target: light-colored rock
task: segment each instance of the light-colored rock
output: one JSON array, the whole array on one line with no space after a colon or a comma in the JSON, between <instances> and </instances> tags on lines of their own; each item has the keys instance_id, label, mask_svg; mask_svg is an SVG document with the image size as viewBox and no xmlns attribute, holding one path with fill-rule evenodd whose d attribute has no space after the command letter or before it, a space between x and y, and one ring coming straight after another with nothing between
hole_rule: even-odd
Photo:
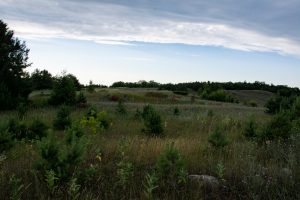
<instances>
[{"instance_id":1,"label":"light-colored rock","mask_svg":"<svg viewBox=\"0 0 300 200\"><path fill-rule=\"evenodd\" d=\"M191 181L202 183L202 184L211 186L212 187L218 187L220 186L220 182L219 181L216 177L208 175L190 175L188 176Z\"/></svg>"}]
</instances>

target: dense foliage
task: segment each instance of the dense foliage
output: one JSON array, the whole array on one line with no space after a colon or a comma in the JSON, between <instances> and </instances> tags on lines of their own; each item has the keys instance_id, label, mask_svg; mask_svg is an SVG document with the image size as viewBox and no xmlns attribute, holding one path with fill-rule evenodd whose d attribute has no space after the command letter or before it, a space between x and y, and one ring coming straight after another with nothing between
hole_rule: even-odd
<instances>
[{"instance_id":1,"label":"dense foliage","mask_svg":"<svg viewBox=\"0 0 300 200\"><path fill-rule=\"evenodd\" d=\"M25 43L14 37L14 32L8 29L7 24L0 20L0 110L15 108L20 102L26 100L30 91L29 75L23 70L31 65L27 62L29 49L27 49Z\"/></svg>"}]
</instances>

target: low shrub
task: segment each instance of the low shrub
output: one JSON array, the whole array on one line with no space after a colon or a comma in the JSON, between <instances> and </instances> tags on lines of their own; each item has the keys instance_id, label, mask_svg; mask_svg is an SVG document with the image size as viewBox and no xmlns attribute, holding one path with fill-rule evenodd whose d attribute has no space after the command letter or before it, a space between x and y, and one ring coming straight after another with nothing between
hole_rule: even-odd
<instances>
[{"instance_id":1,"label":"low shrub","mask_svg":"<svg viewBox=\"0 0 300 200\"><path fill-rule=\"evenodd\" d=\"M54 129L59 130L64 130L71 125L71 120L70 115L71 113L70 108L64 105L58 110L57 115L53 122L53 125Z\"/></svg>"},{"instance_id":2,"label":"low shrub","mask_svg":"<svg viewBox=\"0 0 300 200\"><path fill-rule=\"evenodd\" d=\"M9 120L8 125L8 131L12 136L14 139L21 140L27 138L27 135L29 131L27 126L23 123L25 122L19 122L21 121L12 118L12 119Z\"/></svg>"},{"instance_id":3,"label":"low shrub","mask_svg":"<svg viewBox=\"0 0 300 200\"><path fill-rule=\"evenodd\" d=\"M79 106L84 107L86 106L87 101L86 96L82 93L84 92L80 92L77 97L76 102Z\"/></svg>"},{"instance_id":4,"label":"low shrub","mask_svg":"<svg viewBox=\"0 0 300 200\"><path fill-rule=\"evenodd\" d=\"M84 127L88 127L91 131L91 132L95 134L96 133L103 130L108 129L111 123L111 120L107 112L106 111L96 112L98 111L94 108L90 108L86 116L82 119L81 118L80 124Z\"/></svg>"},{"instance_id":5,"label":"low shrub","mask_svg":"<svg viewBox=\"0 0 300 200\"><path fill-rule=\"evenodd\" d=\"M44 176L51 170L59 180L58 181L65 182L69 180L78 173L79 169L79 164L83 162L84 155L86 150L86 144L82 136L78 137L77 135L81 135L82 134L77 134L78 132L77 128L71 128L67 130L65 142L59 142L55 139L53 135L49 135L48 137L42 139L42 140L38 145L38 155L39 157L36 164L36 169Z\"/></svg>"},{"instance_id":6,"label":"low shrub","mask_svg":"<svg viewBox=\"0 0 300 200\"><path fill-rule=\"evenodd\" d=\"M177 116L180 115L180 111L178 107L175 107L173 111L173 114Z\"/></svg>"},{"instance_id":7,"label":"low shrub","mask_svg":"<svg viewBox=\"0 0 300 200\"><path fill-rule=\"evenodd\" d=\"M222 131L220 127L217 127L209 136L208 140L211 145L218 148L222 147L226 147L224 146L228 145L229 141L225 133L223 132Z\"/></svg>"},{"instance_id":8,"label":"low shrub","mask_svg":"<svg viewBox=\"0 0 300 200\"><path fill-rule=\"evenodd\" d=\"M250 118L246 123L243 129L243 132L242 132L245 137L248 138L256 138L258 134L257 133L257 125L254 119L252 118Z\"/></svg>"},{"instance_id":9,"label":"low shrub","mask_svg":"<svg viewBox=\"0 0 300 200\"><path fill-rule=\"evenodd\" d=\"M187 171L186 173L184 162L180 153L178 149L175 148L173 142L172 144L167 146L165 150L161 153L157 160L156 165L156 171L162 186L170 186L175 188L181 184L186 182L187 176Z\"/></svg>"},{"instance_id":10,"label":"low shrub","mask_svg":"<svg viewBox=\"0 0 300 200\"><path fill-rule=\"evenodd\" d=\"M12 136L8 131L6 128L2 127L0 127L0 154L4 152L9 150L10 149L14 146L14 140Z\"/></svg>"},{"instance_id":11,"label":"low shrub","mask_svg":"<svg viewBox=\"0 0 300 200\"><path fill-rule=\"evenodd\" d=\"M225 102L236 103L240 102L238 100L228 93L224 92L226 91L222 89L220 89L213 91L209 92L205 90L201 93L201 97L204 99L209 100Z\"/></svg>"},{"instance_id":12,"label":"low shrub","mask_svg":"<svg viewBox=\"0 0 300 200\"><path fill-rule=\"evenodd\" d=\"M127 111L122 100L119 100L118 103L116 110L117 113L121 115L126 115L127 113Z\"/></svg>"},{"instance_id":13,"label":"low shrub","mask_svg":"<svg viewBox=\"0 0 300 200\"><path fill-rule=\"evenodd\" d=\"M33 121L28 128L29 131L28 132L27 138L30 139L40 139L47 136L47 132L48 128L46 124L41 121L37 119Z\"/></svg>"},{"instance_id":14,"label":"low shrub","mask_svg":"<svg viewBox=\"0 0 300 200\"><path fill-rule=\"evenodd\" d=\"M143 110L142 117L143 115L144 124L144 128L142 131L146 133L147 135L152 136L162 136L164 131L161 117L157 111L155 111L153 107L149 105L146 105Z\"/></svg>"},{"instance_id":15,"label":"low shrub","mask_svg":"<svg viewBox=\"0 0 300 200\"><path fill-rule=\"evenodd\" d=\"M263 132L260 136L263 141L272 140L284 139L288 139L290 137L291 133L292 123L291 124L290 114L287 112L281 112L274 116L271 120L265 127L264 131Z\"/></svg>"}]
</instances>

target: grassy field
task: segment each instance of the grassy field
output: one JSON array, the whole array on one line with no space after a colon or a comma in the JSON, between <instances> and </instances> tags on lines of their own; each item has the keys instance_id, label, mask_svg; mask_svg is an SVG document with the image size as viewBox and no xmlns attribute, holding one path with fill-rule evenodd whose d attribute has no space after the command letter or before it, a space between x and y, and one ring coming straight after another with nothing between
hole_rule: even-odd
<instances>
[{"instance_id":1,"label":"grassy field","mask_svg":"<svg viewBox=\"0 0 300 200\"><path fill-rule=\"evenodd\" d=\"M75 182L59 183L51 187L44 177L36 172L36 162L39 158L39 142L31 141L20 141L10 150L1 156L0 163L0 199L149 199L299 199L299 157L300 149L299 138L294 137L284 142L272 142L265 144L260 144L245 138L242 133L244 127L249 118L253 118L258 124L258 129L262 129L263 125L269 121L271 117L265 113L264 103L271 94L257 91L248 92L240 91L229 91L242 100L253 100L257 102L257 107L246 106L242 103L238 104L224 103L202 100L198 97L191 94L185 96L173 94L169 91L160 91L153 89L128 89L124 88L110 89L98 89L93 93L86 93L88 104L95 107L99 111L106 111L110 120L110 125L108 129L98 130L94 134L89 128L85 128L85 142L87 146L85 150L84 159L76 168L81 169L93 169L93 174L82 182L78 177ZM147 176L155 171L158 159L167 146L172 144L179 151L186 174L206 175L213 176L218 182L217 186L202 180L197 182L187 179L180 183L170 183L160 179L152 182L153 190L149 189L151 185ZM44 106L50 91L35 92L29 96L37 106L30 108L23 120L25 124L30 124L35 118L41 120L50 127L50 134L54 136L55 140L62 141L66 132L52 130L52 123L59 108ZM163 119L164 137L148 137L141 131L144 126L143 120L136 116L136 109L142 110L144 105L150 103ZM227 136L229 141L228 145L222 148L214 148L208 141L209 136L217 127L221 127L221 131ZM72 122L80 124L89 109L73 107L71 114ZM0 112L0 124L5 124L12 118L17 118L17 111ZM118 99L123 99L126 114L117 113ZM174 108L179 109L179 114L174 115Z\"/></svg>"}]
</instances>

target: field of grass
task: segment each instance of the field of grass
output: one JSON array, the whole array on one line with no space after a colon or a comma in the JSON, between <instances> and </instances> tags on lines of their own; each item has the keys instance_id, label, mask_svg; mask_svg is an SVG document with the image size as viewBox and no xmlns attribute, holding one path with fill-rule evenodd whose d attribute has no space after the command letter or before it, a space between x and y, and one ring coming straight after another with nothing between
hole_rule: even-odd
<instances>
[{"instance_id":1,"label":"field of grass","mask_svg":"<svg viewBox=\"0 0 300 200\"><path fill-rule=\"evenodd\" d=\"M36 163L39 158L39 142L33 141L20 141L11 149L0 157L0 199L148 199L300 199L300 195L298 191L300 187L300 171L299 167L300 143L299 137L293 137L283 142L278 141L261 144L245 138L242 133L244 127L249 118L254 118L260 128L272 118L265 113L264 103L271 94L257 91L229 91L234 95L243 100L253 100L257 102L258 107L251 107L240 104L225 103L201 100L198 96L193 100L191 95L184 96L174 94L169 91L160 91L153 89L128 89L124 88L110 89L98 89L93 93L86 93L88 104L95 107L99 111L106 111L111 121L109 128L93 133L90 129L85 128L86 147L83 162L75 168L86 169L93 167L93 174L82 182L78 177L75 182L60 183L50 188L46 178L36 171ZM218 181L217 187L204 181L195 182L188 179L182 183L170 183L160 179L153 183L153 189L150 196L147 176L156 170L158 157L163 153L167 146L172 144L178 150L183 161L186 174L207 175L215 177ZM52 130L52 123L59 108L47 106L43 103L48 97L47 92L35 92L29 97L40 106L30 108L23 120L25 124L30 124L35 118L41 120L50 127L50 134L54 136L55 140L62 141L66 132ZM141 131L144 127L143 120L136 116L136 109L142 110L146 103L151 104L162 117L164 132L164 137L148 137ZM208 142L209 134L214 131L217 127L221 127L221 131L227 136L229 141L228 145L222 148L215 148ZM79 124L89 109L73 107L71 114L72 121ZM12 118L17 118L17 111L0 112L0 124L6 124ZM124 100L124 106L127 112L123 114L116 112L119 98ZM179 114L174 115L174 108L179 109Z\"/></svg>"}]
</instances>

